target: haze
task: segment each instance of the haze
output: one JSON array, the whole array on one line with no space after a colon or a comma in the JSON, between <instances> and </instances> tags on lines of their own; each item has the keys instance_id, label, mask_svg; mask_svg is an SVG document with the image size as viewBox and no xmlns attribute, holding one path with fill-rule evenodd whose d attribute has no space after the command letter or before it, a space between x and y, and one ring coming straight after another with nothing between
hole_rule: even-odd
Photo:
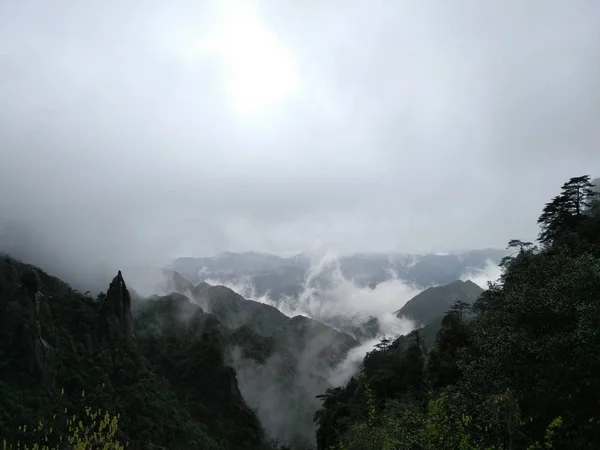
<instances>
[{"instance_id":1,"label":"haze","mask_svg":"<svg viewBox=\"0 0 600 450\"><path fill-rule=\"evenodd\" d=\"M535 239L535 221L543 206L569 177L587 173L596 178L600 164L600 5L596 0L552 1L311 1L143 2L125 1L84 2L25 0L0 2L0 246L33 264L53 264L56 275L103 276L129 264L162 264L174 256L253 250L283 254L306 250L423 252L505 245L509 238Z\"/></svg>"}]
</instances>

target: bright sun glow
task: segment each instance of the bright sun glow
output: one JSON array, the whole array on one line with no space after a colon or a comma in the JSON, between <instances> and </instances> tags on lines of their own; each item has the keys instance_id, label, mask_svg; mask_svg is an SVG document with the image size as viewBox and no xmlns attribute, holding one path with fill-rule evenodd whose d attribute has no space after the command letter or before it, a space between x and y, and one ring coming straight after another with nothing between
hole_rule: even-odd
<instances>
[{"instance_id":1,"label":"bright sun glow","mask_svg":"<svg viewBox=\"0 0 600 450\"><path fill-rule=\"evenodd\" d=\"M223 66L225 75L224 86L231 105L237 114L248 116L259 116L269 112L275 105L298 94L300 86L300 78L293 55L288 51L268 29L263 22L255 5L251 0L222 1L217 11L217 18L214 29L202 46L204 51L217 56Z\"/></svg>"}]
</instances>

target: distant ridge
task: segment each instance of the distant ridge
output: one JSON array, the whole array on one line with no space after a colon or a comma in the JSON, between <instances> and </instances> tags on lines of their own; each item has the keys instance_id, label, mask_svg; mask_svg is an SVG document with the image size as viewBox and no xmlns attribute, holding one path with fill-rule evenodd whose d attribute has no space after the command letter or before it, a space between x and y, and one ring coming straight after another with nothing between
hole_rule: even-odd
<instances>
[{"instance_id":1,"label":"distant ridge","mask_svg":"<svg viewBox=\"0 0 600 450\"><path fill-rule=\"evenodd\" d=\"M453 303L458 300L473 304L484 291L480 286L469 280L466 281L458 280L449 284L442 286L428 288L408 301L402 308L393 313L398 317L403 316L416 322L422 325L427 325L433 322L446 312L447 312Z\"/></svg>"}]
</instances>

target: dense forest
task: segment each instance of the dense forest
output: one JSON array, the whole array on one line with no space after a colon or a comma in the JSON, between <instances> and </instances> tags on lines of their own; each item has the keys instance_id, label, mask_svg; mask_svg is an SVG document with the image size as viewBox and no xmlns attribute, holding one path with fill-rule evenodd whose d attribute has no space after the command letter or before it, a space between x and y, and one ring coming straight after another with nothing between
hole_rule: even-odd
<instances>
[{"instance_id":1,"label":"dense forest","mask_svg":"<svg viewBox=\"0 0 600 450\"><path fill-rule=\"evenodd\" d=\"M561 193L545 205L538 221L540 226L539 245L512 239L508 246L515 252L502 261L503 275L480 296L471 308L464 302L455 303L443 318L433 344L429 345L418 330L392 341L385 339L365 357L361 371L344 386L329 390L321 396L323 406L316 414L318 449L392 450L415 449L598 449L600 444L600 202L587 175L571 179L563 185Z\"/></svg>"},{"instance_id":2,"label":"dense forest","mask_svg":"<svg viewBox=\"0 0 600 450\"><path fill-rule=\"evenodd\" d=\"M140 449L174 448L179 449L252 449L271 448L255 413L247 406L238 389L234 371L224 362L224 348L227 332L212 315L205 314L197 307L185 322L173 320L177 298L153 302L133 319L131 307L136 300L132 298L120 273L114 278L107 292L96 299L76 291L39 269L5 258L0 264L0 435L6 448L34 448L42 444L59 449L66 448L66 440L75 448L120 448L119 443ZM159 336L151 331L149 317L159 317L164 327Z\"/></svg>"},{"instance_id":3,"label":"dense forest","mask_svg":"<svg viewBox=\"0 0 600 450\"><path fill-rule=\"evenodd\" d=\"M600 201L587 175L566 181L559 195L546 204L538 221L540 227L539 244L513 240L508 245L514 252L502 261L503 276L482 293L472 291L473 303L456 301L445 315L408 335L382 341L366 355L356 375L346 385L329 389L318 396L322 406L314 416L318 449L396 449L597 449L600 445ZM294 367L295 357L308 337L320 334L328 337L316 356L333 365L356 343L351 338L305 318L288 319L274 308L245 301L224 288L197 285L197 296L212 301L210 315L179 293L143 300L128 288L120 271L105 292L96 297L78 291L39 269L4 255L0 260L0 441L6 449L24 448L189 449L240 450L285 448L267 437L256 411L250 408L238 384L238 377L228 356L237 347L258 364L277 353L281 368ZM300 389L285 407L293 417L293 401L303 395ZM307 374L319 378L328 365ZM257 332L259 327L271 327L267 335ZM423 298L435 298L435 288Z\"/></svg>"}]
</instances>

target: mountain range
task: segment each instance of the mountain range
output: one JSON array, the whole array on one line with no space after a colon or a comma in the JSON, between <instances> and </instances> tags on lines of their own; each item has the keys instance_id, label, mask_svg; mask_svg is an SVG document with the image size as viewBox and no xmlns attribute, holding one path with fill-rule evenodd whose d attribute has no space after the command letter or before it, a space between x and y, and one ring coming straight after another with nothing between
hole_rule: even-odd
<instances>
[{"instance_id":1,"label":"mountain range","mask_svg":"<svg viewBox=\"0 0 600 450\"><path fill-rule=\"evenodd\" d=\"M288 258L258 252L234 253L226 252L212 257L196 258L188 257L175 259L169 268L178 275L168 277L169 286L177 279L186 280L191 284L203 282L226 285L245 297L269 304L291 316L301 314L317 319L364 342L383 334L394 334L400 330L384 326L384 322L391 322L384 315L389 314L421 290L450 283L486 272L490 267L494 269L507 252L500 249L468 250L453 254L437 254L415 255L366 253L342 256L325 255L320 258L311 258L304 253ZM422 317L414 317L406 312L403 316L420 324L426 324L445 311L452 301L448 300L443 306ZM386 297L390 306L382 305L374 309L363 306L370 301L365 293L380 301ZM474 293L465 293L470 299ZM469 288L477 285L470 282ZM392 282L394 286L386 285Z\"/></svg>"},{"instance_id":2,"label":"mountain range","mask_svg":"<svg viewBox=\"0 0 600 450\"><path fill-rule=\"evenodd\" d=\"M4 256L0 270L0 324L6 335L0 350L6 362L0 370L0 389L23 389L32 399L20 417L31 416L37 403L50 411L57 400L50 396L46 405L39 395L60 385L72 393L82 389L94 393L93 401L125 414L132 408L142 411L137 420L128 417L125 424L129 434L123 435L140 449L169 444L168 435L181 426L186 427L185 438L210 448L209 442L220 442L224 449L274 448L268 437L280 439L296 449L310 448L314 443L313 415L321 405L317 396L352 376L366 350L383 334L378 317L360 317L361 321L339 315L323 321L302 315L287 315L271 304L245 298L228 287L206 283L214 276L258 280L264 292L293 292L306 288L306 278L312 276L316 287L326 289L332 282L332 269L366 286L385 282L383 275L393 261L397 269L401 259L378 255L354 255L316 272L303 255L288 259L257 253L225 254L212 258L178 259L174 265L187 273L164 268L162 294L142 297L124 283L126 276L119 272L106 291L95 299L74 289L40 269ZM420 325L440 319L455 299L471 303L483 289L471 282L455 281L449 285L426 289L395 313ZM447 262L450 274L464 272L464 268L483 264L502 251L486 251L459 257L431 256L403 268L421 267L419 274ZM8 426L19 402L5 404L4 423ZM164 429L153 431L150 424L157 420L165 423ZM433 338L440 324L434 321L430 333ZM179 425L164 418L164 413L178 419ZM201 265L195 280L186 278ZM15 379L9 367L20 368ZM75 407L75 400L70 395L68 404ZM137 376L147 380L134 385ZM104 394L98 390L103 383Z\"/></svg>"},{"instance_id":3,"label":"mountain range","mask_svg":"<svg viewBox=\"0 0 600 450\"><path fill-rule=\"evenodd\" d=\"M0 435L3 447L12 450L41 444L63 449L65 440L90 449L85 439L127 442L132 449L289 450L328 449L339 444L351 449L382 448L393 440L411 448L597 448L600 419L597 413L598 360L590 357L599 349L598 318L600 202L588 188L587 177L576 177L563 185L563 192L546 205L538 222L543 226L539 246L515 240L508 245L520 249L502 260L502 280L486 290L467 276L486 269L507 252L500 250L471 251L453 255L402 256L367 254L313 261L302 254L289 259L260 253L222 254L213 258L183 258L153 274L155 295L140 295L120 270L97 297L74 289L48 272L6 255L0 255ZM240 282L253 295L241 295Z\"/></svg>"},{"instance_id":4,"label":"mountain range","mask_svg":"<svg viewBox=\"0 0 600 450\"><path fill-rule=\"evenodd\" d=\"M355 282L360 286L372 286L394 277L401 279L412 285L422 289L433 286L446 284L461 278L465 273L483 270L488 266L497 264L508 253L504 249L483 249L441 254L424 254L364 253L334 257L330 255L314 258L304 253L289 258L285 258L270 254L253 252L237 253L225 252L212 257L181 257L174 260L170 267L187 279L194 283L211 279L223 282L250 281L255 288L257 297L269 294L275 301L281 297L300 294L310 270L317 265L324 269L339 268L342 276ZM322 281L322 277L313 281L317 282Z\"/></svg>"}]
</instances>

